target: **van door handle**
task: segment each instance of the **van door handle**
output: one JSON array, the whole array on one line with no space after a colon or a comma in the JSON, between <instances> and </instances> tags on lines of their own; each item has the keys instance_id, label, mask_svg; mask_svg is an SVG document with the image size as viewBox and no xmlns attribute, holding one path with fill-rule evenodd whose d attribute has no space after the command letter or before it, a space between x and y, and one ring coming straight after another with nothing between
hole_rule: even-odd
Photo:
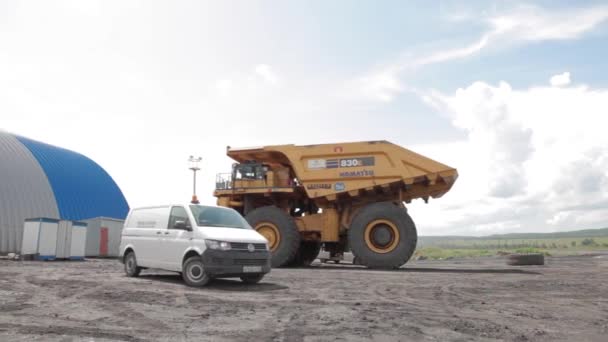
<instances>
[{"instance_id":1,"label":"van door handle","mask_svg":"<svg viewBox=\"0 0 608 342\"><path fill-rule=\"evenodd\" d=\"M161 231L157 231L156 234L161 234Z\"/></svg>"},{"instance_id":2,"label":"van door handle","mask_svg":"<svg viewBox=\"0 0 608 342\"><path fill-rule=\"evenodd\" d=\"M167 235L170 233L168 232L163 233L166 235Z\"/></svg>"}]
</instances>

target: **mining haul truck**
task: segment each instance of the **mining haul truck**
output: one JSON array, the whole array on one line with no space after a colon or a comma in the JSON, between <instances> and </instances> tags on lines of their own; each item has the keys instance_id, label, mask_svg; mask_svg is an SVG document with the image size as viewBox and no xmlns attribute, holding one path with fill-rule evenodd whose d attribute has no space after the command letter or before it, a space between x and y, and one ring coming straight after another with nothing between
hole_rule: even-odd
<instances>
[{"instance_id":1,"label":"mining haul truck","mask_svg":"<svg viewBox=\"0 0 608 342\"><path fill-rule=\"evenodd\" d=\"M448 192L458 177L458 170L386 141L363 142L298 146L284 145L249 148L227 148L227 155L236 161L230 174L218 174L215 195L218 205L233 208L240 212L254 229L267 238L272 255L272 266L306 266L316 259L322 248L329 253L330 258L337 261L350 249L358 263L372 268L397 268L406 263L414 252L417 241L417 229L404 204L416 199L438 198Z\"/></svg>"}]
</instances>

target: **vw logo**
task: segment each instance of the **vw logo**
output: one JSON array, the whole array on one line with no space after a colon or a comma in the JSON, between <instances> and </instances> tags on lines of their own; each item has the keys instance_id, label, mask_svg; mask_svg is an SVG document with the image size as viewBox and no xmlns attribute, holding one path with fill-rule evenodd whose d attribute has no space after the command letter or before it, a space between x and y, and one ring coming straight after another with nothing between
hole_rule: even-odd
<instances>
[{"instance_id":1,"label":"vw logo","mask_svg":"<svg viewBox=\"0 0 608 342\"><path fill-rule=\"evenodd\" d=\"M254 245L250 243L249 245L248 243L248 250L249 252L253 252L255 251L255 247Z\"/></svg>"}]
</instances>

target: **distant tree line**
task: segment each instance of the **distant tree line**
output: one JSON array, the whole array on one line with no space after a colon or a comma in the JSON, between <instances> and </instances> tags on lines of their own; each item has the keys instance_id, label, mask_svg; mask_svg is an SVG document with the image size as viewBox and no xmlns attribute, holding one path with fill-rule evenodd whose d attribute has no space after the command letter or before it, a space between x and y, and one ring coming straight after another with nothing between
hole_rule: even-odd
<instances>
[{"instance_id":1,"label":"distant tree line","mask_svg":"<svg viewBox=\"0 0 608 342\"><path fill-rule=\"evenodd\" d=\"M557 249L559 248L564 249L577 247L577 241L571 241L570 243L562 241L555 242L541 241L510 241L507 240L503 241L495 241L489 242L480 241L470 242L466 244L456 243L439 243L435 246L446 249L512 249L529 248L552 249ZM598 246L608 247L608 243L598 243L592 238L585 238L580 243L581 246L590 247L600 247Z\"/></svg>"}]
</instances>

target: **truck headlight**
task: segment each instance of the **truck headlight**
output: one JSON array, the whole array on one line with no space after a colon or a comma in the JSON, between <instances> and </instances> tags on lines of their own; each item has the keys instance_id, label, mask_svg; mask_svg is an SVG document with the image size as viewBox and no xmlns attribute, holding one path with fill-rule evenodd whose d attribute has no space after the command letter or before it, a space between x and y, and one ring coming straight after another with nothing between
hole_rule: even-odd
<instances>
[{"instance_id":1,"label":"truck headlight","mask_svg":"<svg viewBox=\"0 0 608 342\"><path fill-rule=\"evenodd\" d=\"M211 249L214 250L221 250L226 251L231 249L231 244L228 242L213 240L205 240L206 246Z\"/></svg>"}]
</instances>

